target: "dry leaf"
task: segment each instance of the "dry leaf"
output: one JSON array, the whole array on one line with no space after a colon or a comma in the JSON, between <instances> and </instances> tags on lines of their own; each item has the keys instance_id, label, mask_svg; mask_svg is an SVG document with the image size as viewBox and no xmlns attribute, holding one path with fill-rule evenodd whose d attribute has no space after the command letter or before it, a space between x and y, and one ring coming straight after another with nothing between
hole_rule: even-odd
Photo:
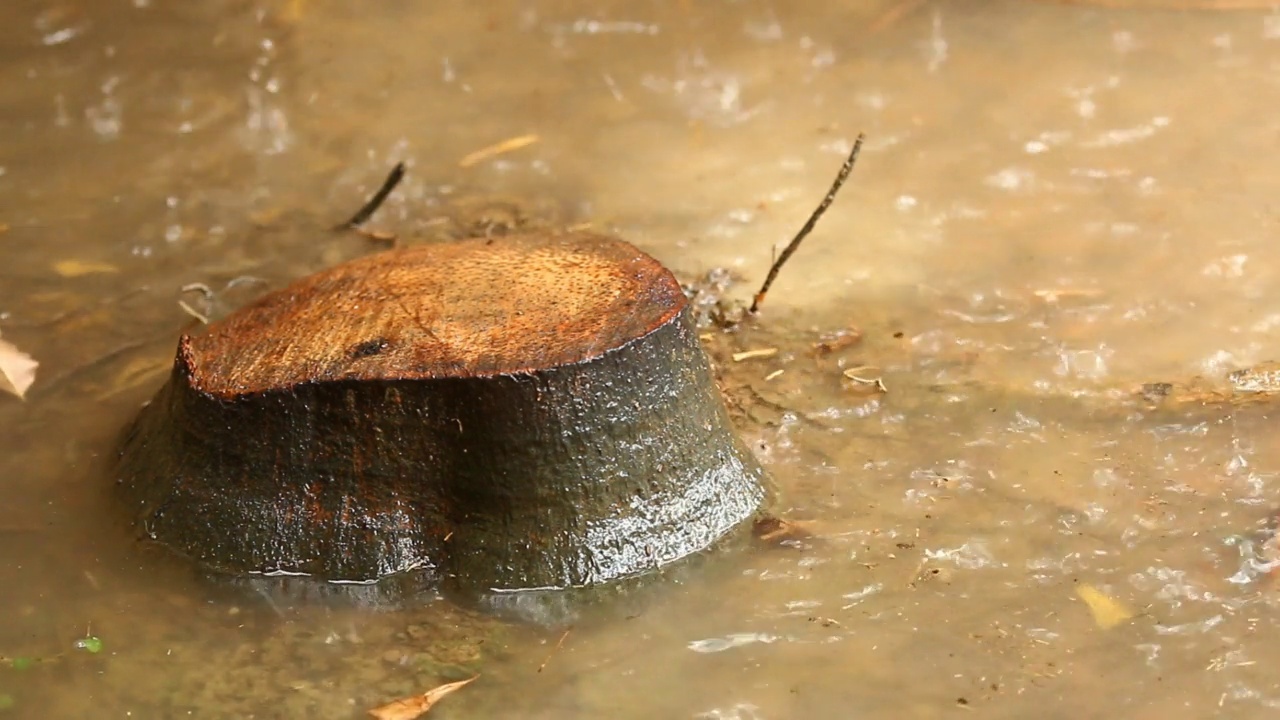
<instances>
[{"instance_id":1,"label":"dry leaf","mask_svg":"<svg viewBox=\"0 0 1280 720\"><path fill-rule=\"evenodd\" d=\"M38 362L9 342L0 339L0 390L12 393L20 398L24 398L26 392L34 381Z\"/></svg>"},{"instance_id":2,"label":"dry leaf","mask_svg":"<svg viewBox=\"0 0 1280 720\"><path fill-rule=\"evenodd\" d=\"M1120 624L1134 617L1134 612L1121 602L1107 595L1090 584L1085 583L1076 586L1075 591L1088 607L1096 624L1101 628L1108 629Z\"/></svg>"},{"instance_id":3,"label":"dry leaf","mask_svg":"<svg viewBox=\"0 0 1280 720\"><path fill-rule=\"evenodd\" d=\"M108 263L93 261L84 261L71 259L57 262L53 267L54 271L59 275L65 278L69 278L92 274L107 273L118 273L118 268Z\"/></svg>"},{"instance_id":4,"label":"dry leaf","mask_svg":"<svg viewBox=\"0 0 1280 720\"><path fill-rule=\"evenodd\" d=\"M425 693L398 700L368 711L369 715L380 720L414 720L429 711L440 699L477 679L478 675L468 679L439 686Z\"/></svg>"}]
</instances>

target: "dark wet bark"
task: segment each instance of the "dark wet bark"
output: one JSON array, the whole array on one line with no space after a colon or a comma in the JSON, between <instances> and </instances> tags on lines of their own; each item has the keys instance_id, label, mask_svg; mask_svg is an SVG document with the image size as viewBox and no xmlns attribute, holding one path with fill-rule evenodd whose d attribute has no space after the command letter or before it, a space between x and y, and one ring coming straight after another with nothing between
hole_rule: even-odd
<instances>
[{"instance_id":1,"label":"dark wet bark","mask_svg":"<svg viewBox=\"0 0 1280 720\"><path fill-rule=\"evenodd\" d=\"M320 275L264 299L198 338L183 338L170 382L144 411L125 437L117 476L122 494L134 509L141 532L223 572L301 572L325 579L363 581L415 570L433 574L448 588L469 596L499 590L591 585L646 572L706 548L754 513L764 494L764 473L735 435L691 324L688 304L667 271L623 242L587 236L518 239L514 247L608 260L626 270L604 292L641 293L623 300L628 316L585 330L564 317L546 338L520 337L501 347L420 347L443 336L442 325L403 323L403 307L352 336L314 338L322 346L340 345L341 354L313 348L299 360L299 336L280 326L301 303L360 301L366 309L389 291L375 283L390 263L436 263L423 248ZM503 301L462 315L461 319L503 323ZM538 298L520 298L512 316L538 312ZM425 287L423 305L451 291ZM427 285L453 282L447 270L430 276ZM355 323L335 306L331 323ZM251 343L240 342L243 332L269 333ZM560 293L584 291L570 282Z\"/></svg>"}]
</instances>

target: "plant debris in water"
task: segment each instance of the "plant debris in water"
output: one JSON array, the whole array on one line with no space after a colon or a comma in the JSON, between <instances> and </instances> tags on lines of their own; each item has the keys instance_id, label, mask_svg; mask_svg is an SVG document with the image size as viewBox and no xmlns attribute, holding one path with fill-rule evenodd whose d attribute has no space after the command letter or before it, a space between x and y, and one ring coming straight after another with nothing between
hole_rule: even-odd
<instances>
[{"instance_id":1,"label":"plant debris in water","mask_svg":"<svg viewBox=\"0 0 1280 720\"><path fill-rule=\"evenodd\" d=\"M1087 606L1096 625L1103 629L1109 629L1127 621L1134 617L1134 612L1120 601L1110 596L1088 583L1083 583L1076 586L1075 593Z\"/></svg>"},{"instance_id":2,"label":"plant debris in water","mask_svg":"<svg viewBox=\"0 0 1280 720\"><path fill-rule=\"evenodd\" d=\"M84 275L118 273L120 268L108 263L96 261L86 261L74 259L57 261L53 267L55 273L64 278L71 278L80 277Z\"/></svg>"},{"instance_id":3,"label":"plant debris in water","mask_svg":"<svg viewBox=\"0 0 1280 720\"><path fill-rule=\"evenodd\" d=\"M334 230L346 230L357 229L372 217L403 179L406 171L405 163L399 162L392 170L379 188L361 208L348 220L336 226Z\"/></svg>"},{"instance_id":4,"label":"plant debris in water","mask_svg":"<svg viewBox=\"0 0 1280 720\"><path fill-rule=\"evenodd\" d=\"M834 201L853 168L866 136L860 133L827 193L802 227L773 262L759 290L755 293L749 308L725 299L724 295L735 279L729 271L723 268L712 269L703 277L694 282L681 285L691 302L696 323L699 328L713 326L728 330L736 328L748 314L756 314L783 266L797 250L801 242L813 231L818 221Z\"/></svg>"},{"instance_id":5,"label":"plant debris in water","mask_svg":"<svg viewBox=\"0 0 1280 720\"><path fill-rule=\"evenodd\" d=\"M470 167L500 155L508 153L537 143L541 138L536 134L527 134L519 136L512 137L468 154L459 161L459 167L464 168Z\"/></svg>"},{"instance_id":6,"label":"plant debris in water","mask_svg":"<svg viewBox=\"0 0 1280 720\"><path fill-rule=\"evenodd\" d=\"M752 315L757 313L766 296L782 267L798 248L800 244L814 229L817 222L833 202L854 167L866 135L859 133L852 148L825 197L798 232L783 250L771 266L764 282L753 298L749 311Z\"/></svg>"},{"instance_id":7,"label":"plant debris in water","mask_svg":"<svg viewBox=\"0 0 1280 720\"><path fill-rule=\"evenodd\" d=\"M34 382L36 373L39 363L29 355L23 352L10 342L0 339L0 389L21 398L25 398L25 394Z\"/></svg>"},{"instance_id":8,"label":"plant debris in water","mask_svg":"<svg viewBox=\"0 0 1280 720\"><path fill-rule=\"evenodd\" d=\"M103 649L103 643L101 639L92 635L87 635L86 637L78 639L75 644L76 648L92 654L99 654Z\"/></svg>"},{"instance_id":9,"label":"plant debris in water","mask_svg":"<svg viewBox=\"0 0 1280 720\"><path fill-rule=\"evenodd\" d=\"M428 712L432 707L444 697L458 690L477 679L478 675L465 680L445 684L421 694L403 698L370 710L367 713L378 720L413 720Z\"/></svg>"}]
</instances>

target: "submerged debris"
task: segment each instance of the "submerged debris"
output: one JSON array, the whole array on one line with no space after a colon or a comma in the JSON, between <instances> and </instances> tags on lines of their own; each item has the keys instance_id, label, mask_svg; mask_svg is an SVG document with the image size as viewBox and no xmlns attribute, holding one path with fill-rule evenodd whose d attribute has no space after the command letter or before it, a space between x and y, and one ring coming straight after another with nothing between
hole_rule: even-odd
<instances>
[{"instance_id":1,"label":"submerged debris","mask_svg":"<svg viewBox=\"0 0 1280 720\"><path fill-rule=\"evenodd\" d=\"M859 366L857 367L849 368L843 371L843 377L861 386L868 386L880 393L887 393L888 389L883 380L880 372L877 368L870 366Z\"/></svg>"},{"instance_id":2,"label":"submerged debris","mask_svg":"<svg viewBox=\"0 0 1280 720\"><path fill-rule=\"evenodd\" d=\"M1134 611L1120 601L1110 596L1088 583L1081 583L1075 587L1075 593L1087 606L1096 625L1103 629L1109 629L1129 620L1135 616Z\"/></svg>"},{"instance_id":3,"label":"submerged debris","mask_svg":"<svg viewBox=\"0 0 1280 720\"><path fill-rule=\"evenodd\" d=\"M682 283L682 288L690 301L695 324L700 329L715 327L723 329L732 329L741 321L745 314L745 306L728 300L725 296L730 287L734 285L737 278L726 268L718 267L710 270L695 280Z\"/></svg>"},{"instance_id":4,"label":"submerged debris","mask_svg":"<svg viewBox=\"0 0 1280 720\"><path fill-rule=\"evenodd\" d=\"M1136 391L1136 396L1148 405L1157 406L1200 405L1247 405L1268 401L1280 395L1280 362L1269 361L1231 372L1222 381L1198 376L1184 382L1172 382L1164 381L1144 383Z\"/></svg>"},{"instance_id":5,"label":"submerged debris","mask_svg":"<svg viewBox=\"0 0 1280 720\"><path fill-rule=\"evenodd\" d=\"M459 167L465 168L473 166L491 158L529 146L536 143L540 140L540 136L536 134L527 134L506 139L468 154L459 161Z\"/></svg>"},{"instance_id":6,"label":"submerged debris","mask_svg":"<svg viewBox=\"0 0 1280 720\"><path fill-rule=\"evenodd\" d=\"M368 714L378 720L414 720L427 712L444 697L458 690L477 679L478 675L465 680L444 684L422 694L400 699L379 707L369 710Z\"/></svg>"},{"instance_id":7,"label":"submerged debris","mask_svg":"<svg viewBox=\"0 0 1280 720\"><path fill-rule=\"evenodd\" d=\"M555 653L559 651L568 637L572 629L572 626L563 632L553 649L546 657L537 669L537 673L541 673L546 667Z\"/></svg>"},{"instance_id":8,"label":"submerged debris","mask_svg":"<svg viewBox=\"0 0 1280 720\"><path fill-rule=\"evenodd\" d=\"M221 316L220 307L225 305L220 297L240 286L247 285L254 285L265 286L268 281L254 276L244 275L232 279L226 283L220 291L213 290L209 285L199 282L186 284L179 289L180 297L177 301L179 308L202 325L206 325ZM196 294L199 300L188 303L182 296Z\"/></svg>"},{"instance_id":9,"label":"submerged debris","mask_svg":"<svg viewBox=\"0 0 1280 720\"><path fill-rule=\"evenodd\" d=\"M27 391L34 382L36 373L39 363L29 355L19 349L10 342L0 339L0 390L10 393L20 398L24 398Z\"/></svg>"},{"instance_id":10,"label":"submerged debris","mask_svg":"<svg viewBox=\"0 0 1280 720\"><path fill-rule=\"evenodd\" d=\"M64 278L72 278L96 274L113 274L119 272L119 268L114 265L100 261L69 259L56 262L53 267L55 273Z\"/></svg>"},{"instance_id":11,"label":"submerged debris","mask_svg":"<svg viewBox=\"0 0 1280 720\"><path fill-rule=\"evenodd\" d=\"M770 546L782 547L815 539L815 534L799 521L791 521L770 515L765 515L756 520L752 528L752 535L757 541Z\"/></svg>"},{"instance_id":12,"label":"submerged debris","mask_svg":"<svg viewBox=\"0 0 1280 720\"><path fill-rule=\"evenodd\" d=\"M767 348L759 348L735 353L731 356L734 362L740 362L753 359L771 358L778 354L778 348L773 347Z\"/></svg>"},{"instance_id":13,"label":"submerged debris","mask_svg":"<svg viewBox=\"0 0 1280 720\"><path fill-rule=\"evenodd\" d=\"M826 356L856 345L862 340L863 334L861 330L854 328L848 328L825 333L820 336L818 341L812 344L812 351L819 356Z\"/></svg>"},{"instance_id":14,"label":"submerged debris","mask_svg":"<svg viewBox=\"0 0 1280 720\"><path fill-rule=\"evenodd\" d=\"M1227 379L1232 389L1239 393L1273 393L1280 392L1280 362L1269 361L1250 367L1234 371L1228 374Z\"/></svg>"}]
</instances>

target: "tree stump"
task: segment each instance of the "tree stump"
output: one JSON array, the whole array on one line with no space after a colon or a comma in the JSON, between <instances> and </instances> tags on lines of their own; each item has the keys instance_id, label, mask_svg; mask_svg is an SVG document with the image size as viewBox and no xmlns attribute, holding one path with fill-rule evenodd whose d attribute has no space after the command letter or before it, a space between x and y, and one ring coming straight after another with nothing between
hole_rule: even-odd
<instances>
[{"instance_id":1,"label":"tree stump","mask_svg":"<svg viewBox=\"0 0 1280 720\"><path fill-rule=\"evenodd\" d=\"M690 307L676 279L660 263L619 239L583 233L529 235L434 244L365 256L303 279L180 341L171 378L130 427L121 446L117 483L145 535L216 570L239 574L301 574L329 580L364 582L414 570L432 574L449 589L477 596L491 591L580 587L641 574L705 549L754 513L765 494L764 472L734 433L689 317Z\"/></svg>"}]
</instances>

